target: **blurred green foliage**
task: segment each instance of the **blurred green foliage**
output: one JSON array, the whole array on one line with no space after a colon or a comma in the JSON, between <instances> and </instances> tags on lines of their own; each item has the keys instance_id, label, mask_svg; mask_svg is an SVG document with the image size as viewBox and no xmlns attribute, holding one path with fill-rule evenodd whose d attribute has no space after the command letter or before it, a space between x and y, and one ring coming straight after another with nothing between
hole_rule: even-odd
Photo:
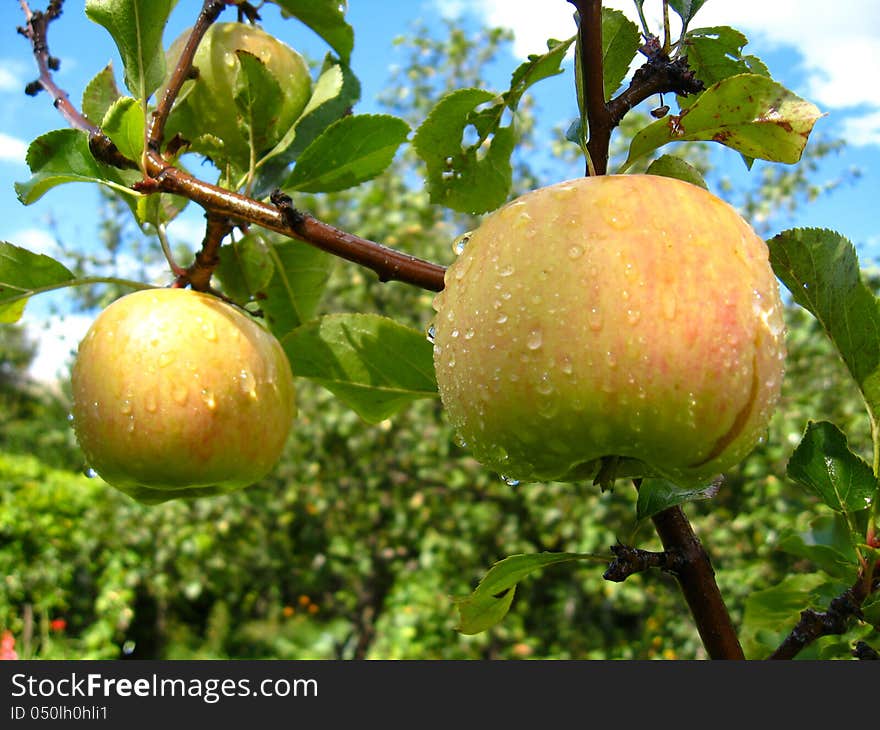
<instances>
[{"instance_id":1,"label":"blurred green foliage","mask_svg":"<svg viewBox=\"0 0 880 730\"><path fill-rule=\"evenodd\" d=\"M621 658L703 658L704 652L673 578L661 572L638 574L619 584L602 580L603 565L566 562L521 583L511 611L500 625L476 637L460 635L451 596L467 595L492 563L511 554L546 550L606 554L617 540L648 549L661 549L650 526L635 524L635 490L623 483L603 494L591 484L524 484L514 488L476 463L456 442L437 401L419 402L388 421L369 426L317 385L299 382L299 415L280 466L261 483L233 495L145 508L96 479L86 478L66 420L66 395L30 384L21 376L33 351L19 329L0 328L0 582L0 630L12 631L22 658ZM806 528L820 506L785 477L785 465L809 418L831 420L848 433L852 447L869 453L870 431L858 392L821 330L803 311L788 308L788 366L782 402L763 443L728 477L716 499L685 506L712 557L721 589L737 625L743 621L747 596L792 576L812 574L813 566L778 549L779 536L790 528ZM451 241L475 222L429 204L413 156L404 153L386 175L361 189L296 202L338 227L444 264L452 259ZM498 30L472 36L450 27L442 43L423 30L402 42L408 55L384 98L390 112L418 120L445 89L480 82L481 72L508 39ZM426 329L432 316L432 294L399 284L379 285L373 275L341 261L336 265L322 311L374 311ZM518 191L536 186L539 176L528 162L535 109L523 102L522 151L516 175ZM106 214L107 250L116 252L125 229ZM778 186L778 179L760 178L740 199L760 199L762 185ZM712 167L704 147L696 147L692 159L704 169ZM556 178L580 173L559 160ZM800 176L793 187L815 184Z\"/></svg>"}]
</instances>

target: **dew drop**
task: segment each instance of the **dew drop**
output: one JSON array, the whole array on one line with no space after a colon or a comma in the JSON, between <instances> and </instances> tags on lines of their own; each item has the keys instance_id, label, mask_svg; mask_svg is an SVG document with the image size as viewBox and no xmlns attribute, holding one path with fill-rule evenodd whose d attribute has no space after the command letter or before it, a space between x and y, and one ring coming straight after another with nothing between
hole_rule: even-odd
<instances>
[{"instance_id":1,"label":"dew drop","mask_svg":"<svg viewBox=\"0 0 880 730\"><path fill-rule=\"evenodd\" d=\"M83 475L90 479L95 479L98 475L96 470L89 466L86 466L83 470Z\"/></svg>"},{"instance_id":2,"label":"dew drop","mask_svg":"<svg viewBox=\"0 0 880 730\"><path fill-rule=\"evenodd\" d=\"M426 334L426 338L429 343L433 344L435 340L436 333L436 329L433 324L428 327Z\"/></svg>"},{"instance_id":3,"label":"dew drop","mask_svg":"<svg viewBox=\"0 0 880 730\"><path fill-rule=\"evenodd\" d=\"M451 332L451 337L454 338L454 339L459 337L460 333L458 329L453 329L452 334Z\"/></svg>"},{"instance_id":4,"label":"dew drop","mask_svg":"<svg viewBox=\"0 0 880 730\"><path fill-rule=\"evenodd\" d=\"M470 328L465 332L464 337L467 340L473 339L475 332L473 328Z\"/></svg>"},{"instance_id":5,"label":"dew drop","mask_svg":"<svg viewBox=\"0 0 880 730\"><path fill-rule=\"evenodd\" d=\"M67 414L66 419L68 423L73 424L75 419L75 418L72 412L71 412Z\"/></svg>"},{"instance_id":6,"label":"dew drop","mask_svg":"<svg viewBox=\"0 0 880 730\"><path fill-rule=\"evenodd\" d=\"M554 388L552 383L550 379L549 373L544 373L536 387L536 390L540 393L544 395L548 395L553 392Z\"/></svg>"},{"instance_id":7,"label":"dew drop","mask_svg":"<svg viewBox=\"0 0 880 730\"><path fill-rule=\"evenodd\" d=\"M206 339L213 342L218 340L216 329L213 324L209 322L203 324L202 331Z\"/></svg>"},{"instance_id":8,"label":"dew drop","mask_svg":"<svg viewBox=\"0 0 880 730\"><path fill-rule=\"evenodd\" d=\"M633 325L637 324L640 318L640 311L637 309L627 309L627 319L629 324Z\"/></svg>"},{"instance_id":9,"label":"dew drop","mask_svg":"<svg viewBox=\"0 0 880 730\"><path fill-rule=\"evenodd\" d=\"M499 324L504 324L508 319L508 315L503 312L499 312L499 313L496 318L496 322Z\"/></svg>"},{"instance_id":10,"label":"dew drop","mask_svg":"<svg viewBox=\"0 0 880 730\"><path fill-rule=\"evenodd\" d=\"M503 277L507 277L511 276L514 272L514 266L511 264L507 264L499 270L499 275Z\"/></svg>"},{"instance_id":11,"label":"dew drop","mask_svg":"<svg viewBox=\"0 0 880 730\"><path fill-rule=\"evenodd\" d=\"M249 371L245 369L241 369L239 376L239 383L241 391L246 395L253 400L256 400L257 396L255 379Z\"/></svg>"},{"instance_id":12,"label":"dew drop","mask_svg":"<svg viewBox=\"0 0 880 730\"><path fill-rule=\"evenodd\" d=\"M466 232L468 233L463 234L454 240L453 245L453 252L457 255L461 255L464 251L469 241L471 236L471 232Z\"/></svg>"},{"instance_id":13,"label":"dew drop","mask_svg":"<svg viewBox=\"0 0 880 730\"><path fill-rule=\"evenodd\" d=\"M584 254L584 250L582 246L576 244L571 246L568 250L568 255L570 259L574 260L580 258Z\"/></svg>"},{"instance_id":14,"label":"dew drop","mask_svg":"<svg viewBox=\"0 0 880 730\"><path fill-rule=\"evenodd\" d=\"M172 357L168 352L164 352L159 355L158 362L159 366L163 368L169 366L173 361Z\"/></svg>"},{"instance_id":15,"label":"dew drop","mask_svg":"<svg viewBox=\"0 0 880 730\"><path fill-rule=\"evenodd\" d=\"M153 413L157 412L158 405L156 396L154 392L150 392L146 395L145 402L145 408L148 412Z\"/></svg>"},{"instance_id":16,"label":"dew drop","mask_svg":"<svg viewBox=\"0 0 880 730\"><path fill-rule=\"evenodd\" d=\"M536 328L530 331L526 343L527 347L531 350L536 350L540 348L542 344L543 338L541 330Z\"/></svg>"},{"instance_id":17,"label":"dew drop","mask_svg":"<svg viewBox=\"0 0 880 730\"><path fill-rule=\"evenodd\" d=\"M514 487L519 486L520 480L510 477L506 475L500 475L503 482L509 486Z\"/></svg>"},{"instance_id":18,"label":"dew drop","mask_svg":"<svg viewBox=\"0 0 880 730\"><path fill-rule=\"evenodd\" d=\"M602 317L598 307L592 307L588 316L588 322L590 329L596 332L600 331L602 328Z\"/></svg>"},{"instance_id":19,"label":"dew drop","mask_svg":"<svg viewBox=\"0 0 880 730\"><path fill-rule=\"evenodd\" d=\"M124 415L130 415L133 411L131 400L125 399L122 403L120 408L120 412Z\"/></svg>"},{"instance_id":20,"label":"dew drop","mask_svg":"<svg viewBox=\"0 0 880 730\"><path fill-rule=\"evenodd\" d=\"M563 373L569 375L573 373L573 367L572 362L570 357L564 356L561 362L560 368Z\"/></svg>"},{"instance_id":21,"label":"dew drop","mask_svg":"<svg viewBox=\"0 0 880 730\"><path fill-rule=\"evenodd\" d=\"M216 407L216 403L215 398L213 393L210 389L204 388L201 391L201 396L203 401L209 410L214 410Z\"/></svg>"}]
</instances>

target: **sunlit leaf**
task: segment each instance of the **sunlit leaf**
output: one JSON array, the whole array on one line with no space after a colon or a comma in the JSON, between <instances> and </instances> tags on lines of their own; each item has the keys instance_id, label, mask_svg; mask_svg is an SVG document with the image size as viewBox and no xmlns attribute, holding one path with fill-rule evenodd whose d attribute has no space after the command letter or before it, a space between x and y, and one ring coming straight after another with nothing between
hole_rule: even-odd
<instances>
[{"instance_id":1,"label":"sunlit leaf","mask_svg":"<svg viewBox=\"0 0 880 730\"><path fill-rule=\"evenodd\" d=\"M74 276L63 264L44 254L36 253L10 243L0 241L0 323L16 322L21 317L27 298L42 288L74 280Z\"/></svg>"},{"instance_id":2,"label":"sunlit leaf","mask_svg":"<svg viewBox=\"0 0 880 730\"><path fill-rule=\"evenodd\" d=\"M345 13L347 9L347 3L339 0L270 0L282 8L283 15L295 17L309 27L329 44L338 54L345 63L349 62L354 43L354 32L351 26L345 21Z\"/></svg>"},{"instance_id":3,"label":"sunlit leaf","mask_svg":"<svg viewBox=\"0 0 880 730\"><path fill-rule=\"evenodd\" d=\"M696 101L679 115L670 115L645 127L633 138L624 169L643 156L668 143L680 141L715 141L732 148L749 157L792 164L799 160L813 126L821 114L813 104L802 99L767 77L755 74L739 74L722 80L702 93Z\"/></svg>"},{"instance_id":4,"label":"sunlit leaf","mask_svg":"<svg viewBox=\"0 0 880 730\"><path fill-rule=\"evenodd\" d=\"M651 163L646 170L646 174L649 174L674 178L685 181L708 190L708 187L700 171L681 158L673 155L662 155Z\"/></svg>"},{"instance_id":5,"label":"sunlit leaf","mask_svg":"<svg viewBox=\"0 0 880 730\"><path fill-rule=\"evenodd\" d=\"M692 501L709 499L715 497L719 490L719 484L712 484L697 489L680 487L666 480L654 478L644 480L639 488L637 507L637 519L642 520L650 517L669 508Z\"/></svg>"},{"instance_id":6,"label":"sunlit leaf","mask_svg":"<svg viewBox=\"0 0 880 730\"><path fill-rule=\"evenodd\" d=\"M408 124L399 118L389 115L354 115L344 117L333 123L305 149L299 157L293 171L281 187L288 192L331 192L353 187L377 176L390 165L399 147L406 139L409 129Z\"/></svg>"},{"instance_id":7,"label":"sunlit leaf","mask_svg":"<svg viewBox=\"0 0 880 730\"><path fill-rule=\"evenodd\" d=\"M139 100L145 100L161 85L165 74L165 55L162 42L163 31L171 11L177 0L87 0L85 10L87 17L106 28L113 38L123 62L125 83L130 92Z\"/></svg>"}]
</instances>

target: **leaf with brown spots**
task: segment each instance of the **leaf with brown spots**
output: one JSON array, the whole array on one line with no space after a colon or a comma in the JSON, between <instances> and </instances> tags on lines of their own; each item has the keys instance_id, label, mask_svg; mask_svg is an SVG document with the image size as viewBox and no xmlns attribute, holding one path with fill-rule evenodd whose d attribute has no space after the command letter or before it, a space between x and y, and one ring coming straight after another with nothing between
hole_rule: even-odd
<instances>
[{"instance_id":1,"label":"leaf with brown spots","mask_svg":"<svg viewBox=\"0 0 880 730\"><path fill-rule=\"evenodd\" d=\"M814 125L822 114L816 106L794 94L770 78L757 74L740 74L723 79L708 89L688 108L678 115L673 115L648 125L635 136L631 144L628 157L621 170L625 170L635 161L667 143L677 141L715 141L738 151L748 157L791 164L798 162Z\"/></svg>"}]
</instances>

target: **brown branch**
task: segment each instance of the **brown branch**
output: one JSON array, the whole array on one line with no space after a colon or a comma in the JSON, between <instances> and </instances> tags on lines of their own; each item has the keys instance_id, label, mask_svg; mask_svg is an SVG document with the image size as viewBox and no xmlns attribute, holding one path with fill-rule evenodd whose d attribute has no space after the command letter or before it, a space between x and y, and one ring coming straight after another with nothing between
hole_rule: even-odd
<instances>
[{"instance_id":1,"label":"brown branch","mask_svg":"<svg viewBox=\"0 0 880 730\"><path fill-rule=\"evenodd\" d=\"M642 572L652 569L659 569L669 572L676 572L680 566L681 557L668 551L656 552L643 550L620 544L610 547L615 557L603 575L604 579L615 582L622 582L635 573Z\"/></svg>"},{"instance_id":2,"label":"brown branch","mask_svg":"<svg viewBox=\"0 0 880 730\"><path fill-rule=\"evenodd\" d=\"M778 648L768 658L772 660L792 659L801 651L820 637L828 635L838 635L847 632L853 618L862 618L861 606L869 595L880 588L880 578L872 578L861 572L859 577L852 586L830 601L828 609L823 612L807 609L801 612L799 621Z\"/></svg>"},{"instance_id":3,"label":"brown branch","mask_svg":"<svg viewBox=\"0 0 880 730\"><path fill-rule=\"evenodd\" d=\"M709 557L693 530L680 505L665 510L654 516L652 520L666 552L676 555L677 563L674 572L692 614L703 643L711 659L744 659L744 653L739 643L736 631L717 585Z\"/></svg>"},{"instance_id":4,"label":"brown branch","mask_svg":"<svg viewBox=\"0 0 880 730\"><path fill-rule=\"evenodd\" d=\"M601 0L568 0L577 8L581 75L585 108L581 115L585 116L589 135L586 147L589 158L586 174L602 175L607 173L611 134L629 110L652 95L667 92L685 96L703 90L703 85L690 70L685 57L672 61L657 39L652 37L639 50L649 58L647 62L635 72L629 86L620 95L606 103L604 85L604 66L601 25L602 13Z\"/></svg>"},{"instance_id":5,"label":"brown branch","mask_svg":"<svg viewBox=\"0 0 880 730\"><path fill-rule=\"evenodd\" d=\"M191 36L187 44L189 62L182 57L173 73L175 80L169 85L151 122L143 162L145 177L134 189L147 194L165 192L183 196L204 208L209 219L226 220L230 226L252 223L310 244L339 257L373 270L381 281L401 281L432 291L443 290L445 267L395 250L336 228L298 211L293 218L277 207L222 188L194 177L173 166L159 152L168 113L190 68L197 43ZM40 71L39 86L49 92L55 105L70 125L89 134L92 154L101 162L123 168L137 167L136 163L122 156L111 140L70 103L68 96L52 79L52 62L46 41L47 24L60 14L61 0L52 0L47 12L32 12L24 0L20 0L28 25L18 31L29 39ZM186 271L195 277L197 287L208 286L206 276L210 262L216 260L216 252L202 252ZM199 18L202 36L224 5L233 4L232 0L206 0ZM209 232L205 240L213 240L209 224Z\"/></svg>"},{"instance_id":6,"label":"brown branch","mask_svg":"<svg viewBox=\"0 0 880 730\"><path fill-rule=\"evenodd\" d=\"M219 263L219 249L224 238L235 228L227 217L208 212L206 216L207 220L206 231L200 251L196 254L194 262L183 272L178 277L179 285L189 284L196 291L209 291L212 274Z\"/></svg>"},{"instance_id":7,"label":"brown branch","mask_svg":"<svg viewBox=\"0 0 880 730\"><path fill-rule=\"evenodd\" d=\"M227 4L233 4L232 0L204 0L202 9L192 29L175 68L152 116L148 127L146 139L147 149L160 153L167 119L184 83L191 77L193 61L197 49L205 34L218 17Z\"/></svg>"}]
</instances>

